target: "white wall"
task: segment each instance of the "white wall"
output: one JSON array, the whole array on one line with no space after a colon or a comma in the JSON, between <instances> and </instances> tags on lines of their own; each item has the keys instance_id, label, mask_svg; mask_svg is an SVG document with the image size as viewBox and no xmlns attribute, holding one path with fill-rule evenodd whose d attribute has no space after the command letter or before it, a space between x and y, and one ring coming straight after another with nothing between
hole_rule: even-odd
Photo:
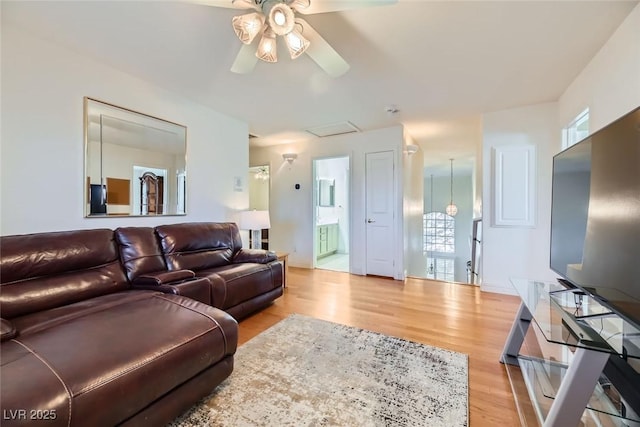
<instances>
[{"instance_id":1,"label":"white wall","mask_svg":"<svg viewBox=\"0 0 640 427\"><path fill-rule=\"evenodd\" d=\"M351 161L351 223L352 227L350 257L351 272L355 274L365 274L365 193L364 188L365 152L392 151L396 154L395 164L399 166L402 153L403 133L402 125L388 128L366 132L361 132L294 143L252 149L250 155L250 164L255 165L269 164L271 168L271 186L270 209L271 222L270 239L270 249L289 252L289 261L292 266L307 268L313 268L313 235L315 228L313 221L313 180L312 163L313 159L343 156L349 156ZM398 197L397 241L390 243L390 250L397 254L396 275L401 277L403 273L402 228L402 197ZM282 154L289 152L298 153L298 158L291 165L282 159ZM396 167L398 189L402 188L400 171L402 167ZM295 184L300 184L300 189L295 189Z\"/></svg>"},{"instance_id":2,"label":"white wall","mask_svg":"<svg viewBox=\"0 0 640 427\"><path fill-rule=\"evenodd\" d=\"M640 106L640 5L637 5L607 42L579 75L575 79L560 98L558 104L559 111L558 115L560 125L565 126L586 108L589 108L589 128L592 133L637 107Z\"/></svg>"},{"instance_id":3,"label":"white wall","mask_svg":"<svg viewBox=\"0 0 640 427\"><path fill-rule=\"evenodd\" d=\"M423 228L423 217L424 191L423 179L424 159L424 152L420 147L417 152L411 155L403 153L403 208L404 270L405 277L413 271L425 271L426 267L426 259L422 256L423 238L422 240ZM415 143L409 135L405 132L404 138L405 145L415 145Z\"/></svg>"},{"instance_id":4,"label":"white wall","mask_svg":"<svg viewBox=\"0 0 640 427\"><path fill-rule=\"evenodd\" d=\"M234 220L236 211L248 207L248 191L234 192L233 177L240 176L246 181L248 165L248 124L219 113L57 45L35 37L3 20L1 38L2 87L1 108L1 210L0 231L3 235L45 231L107 227L152 225L177 222ZM83 160L83 96L89 96L154 116L168 119L187 126L187 217L128 218L84 219L83 193L85 186Z\"/></svg>"},{"instance_id":5,"label":"white wall","mask_svg":"<svg viewBox=\"0 0 640 427\"><path fill-rule=\"evenodd\" d=\"M489 113L483 116L483 193L482 268L483 276L481 289L503 293L514 293L509 281L509 277L520 277L543 280L554 280L555 276L549 268L549 247L552 157L561 143L557 125L557 106L554 102ZM532 227L497 227L491 224L493 204L492 147L518 144L533 144L536 148L536 187L535 207L536 225Z\"/></svg>"},{"instance_id":6,"label":"white wall","mask_svg":"<svg viewBox=\"0 0 640 427\"><path fill-rule=\"evenodd\" d=\"M480 123L478 134L479 141L476 147L476 154L474 159L473 174L472 180L473 184L473 219L482 219L483 195L483 189L485 184L483 182L483 159L482 154L483 150L482 137L482 127Z\"/></svg>"},{"instance_id":7,"label":"white wall","mask_svg":"<svg viewBox=\"0 0 640 427\"><path fill-rule=\"evenodd\" d=\"M590 131L594 132L640 105L640 4L634 9L603 47L569 86L556 104L537 105L487 114L483 115L483 183L483 249L482 262L483 280L482 289L505 293L513 293L507 277L514 276L555 281L556 275L548 268L549 242L552 156L561 150L561 129L587 107L590 111ZM527 142L535 144L537 148L537 226L531 229L496 228L490 226L491 210L491 147L497 144Z\"/></svg>"}]
</instances>

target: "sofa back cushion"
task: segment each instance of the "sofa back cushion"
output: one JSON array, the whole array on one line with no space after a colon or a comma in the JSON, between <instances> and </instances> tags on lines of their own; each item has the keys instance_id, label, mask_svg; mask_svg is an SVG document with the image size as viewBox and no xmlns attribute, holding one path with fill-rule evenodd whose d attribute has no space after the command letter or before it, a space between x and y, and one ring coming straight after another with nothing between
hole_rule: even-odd
<instances>
[{"instance_id":1,"label":"sofa back cushion","mask_svg":"<svg viewBox=\"0 0 640 427\"><path fill-rule=\"evenodd\" d=\"M0 237L0 310L3 318L7 319L76 302L97 296L127 289L129 285L121 265L113 231L108 229L85 230L6 236Z\"/></svg>"},{"instance_id":2,"label":"sofa back cushion","mask_svg":"<svg viewBox=\"0 0 640 427\"><path fill-rule=\"evenodd\" d=\"M235 223L188 223L156 226L156 230L168 270L178 270L182 269L199 270L217 267L230 264L235 253L242 248L242 243L238 228Z\"/></svg>"},{"instance_id":3,"label":"sofa back cushion","mask_svg":"<svg viewBox=\"0 0 640 427\"><path fill-rule=\"evenodd\" d=\"M152 227L120 227L115 230L115 236L119 246L120 256L128 278L132 281L141 275L167 270L155 231Z\"/></svg>"}]
</instances>

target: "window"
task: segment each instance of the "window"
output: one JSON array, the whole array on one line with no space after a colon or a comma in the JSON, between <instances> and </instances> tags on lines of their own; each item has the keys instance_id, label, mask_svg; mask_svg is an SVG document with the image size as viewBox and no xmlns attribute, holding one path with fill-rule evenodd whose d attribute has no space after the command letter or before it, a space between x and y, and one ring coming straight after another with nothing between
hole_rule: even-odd
<instances>
[{"instance_id":1,"label":"window","mask_svg":"<svg viewBox=\"0 0 640 427\"><path fill-rule=\"evenodd\" d=\"M433 257L427 257L427 273L426 277L430 279L447 281L454 282L454 258Z\"/></svg>"},{"instance_id":2,"label":"window","mask_svg":"<svg viewBox=\"0 0 640 427\"><path fill-rule=\"evenodd\" d=\"M423 250L425 254L430 252L451 253L455 253L455 220L453 217L441 212L431 212L423 215Z\"/></svg>"},{"instance_id":3,"label":"window","mask_svg":"<svg viewBox=\"0 0 640 427\"><path fill-rule=\"evenodd\" d=\"M449 281L454 281L454 269L455 263L453 255L455 252L455 218L442 212L430 212L423 215L423 251L427 258L427 268L426 277L430 279Z\"/></svg>"},{"instance_id":4,"label":"window","mask_svg":"<svg viewBox=\"0 0 640 427\"><path fill-rule=\"evenodd\" d=\"M563 129L563 150L575 144L589 135L589 108L580 113L567 127Z\"/></svg>"}]
</instances>

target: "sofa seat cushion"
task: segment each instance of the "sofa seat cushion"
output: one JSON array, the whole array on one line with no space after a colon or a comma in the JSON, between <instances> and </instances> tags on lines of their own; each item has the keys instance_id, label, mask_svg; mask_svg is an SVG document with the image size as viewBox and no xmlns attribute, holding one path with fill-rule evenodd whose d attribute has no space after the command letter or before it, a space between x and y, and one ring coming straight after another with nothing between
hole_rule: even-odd
<instances>
[{"instance_id":1,"label":"sofa seat cushion","mask_svg":"<svg viewBox=\"0 0 640 427\"><path fill-rule=\"evenodd\" d=\"M235 353L237 342L237 323L226 313L188 298L149 291L136 291L107 295L67 306L14 319L18 335L12 340L3 344L2 370L3 408L57 409L57 418L70 420L70 425L114 425L137 413L148 404L211 366Z\"/></svg>"},{"instance_id":2,"label":"sofa seat cushion","mask_svg":"<svg viewBox=\"0 0 640 427\"><path fill-rule=\"evenodd\" d=\"M131 304L138 300L149 298L150 291L140 291L132 291L115 293L85 300L75 303L14 318L11 321L22 336L37 332L41 332L53 327L73 321L77 318L84 317L96 312L108 310L110 307L120 305L124 302Z\"/></svg>"},{"instance_id":3,"label":"sofa seat cushion","mask_svg":"<svg viewBox=\"0 0 640 427\"><path fill-rule=\"evenodd\" d=\"M234 264L203 270L197 272L198 276L210 277L212 284L212 304L216 307L223 309L229 308L273 290L274 288L281 287L281 281L274 280L272 270L269 265L252 263L242 263L240 264Z\"/></svg>"}]
</instances>

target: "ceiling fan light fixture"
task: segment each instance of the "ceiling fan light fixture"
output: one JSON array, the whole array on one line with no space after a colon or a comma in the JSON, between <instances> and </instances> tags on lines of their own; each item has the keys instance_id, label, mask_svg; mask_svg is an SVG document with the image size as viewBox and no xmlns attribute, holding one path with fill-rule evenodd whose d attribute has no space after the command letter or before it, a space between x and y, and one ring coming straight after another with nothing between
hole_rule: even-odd
<instances>
[{"instance_id":1,"label":"ceiling fan light fixture","mask_svg":"<svg viewBox=\"0 0 640 427\"><path fill-rule=\"evenodd\" d=\"M258 6L254 0L232 0L231 2L233 6L234 7L244 9L251 9L260 10Z\"/></svg>"},{"instance_id":2,"label":"ceiling fan light fixture","mask_svg":"<svg viewBox=\"0 0 640 427\"><path fill-rule=\"evenodd\" d=\"M276 35L284 36L285 35L292 31L295 24L295 18L293 10L286 3L275 3L270 8L268 12L267 19L268 24Z\"/></svg>"},{"instance_id":3,"label":"ceiling fan light fixture","mask_svg":"<svg viewBox=\"0 0 640 427\"><path fill-rule=\"evenodd\" d=\"M264 16L256 12L248 14L234 17L232 23L234 31L242 43L246 44L250 44L263 28L264 24Z\"/></svg>"},{"instance_id":4,"label":"ceiling fan light fixture","mask_svg":"<svg viewBox=\"0 0 640 427\"><path fill-rule=\"evenodd\" d=\"M275 35L270 30L264 31L256 52L256 56L260 59L264 61L273 63L277 62L277 48Z\"/></svg>"},{"instance_id":5,"label":"ceiling fan light fixture","mask_svg":"<svg viewBox=\"0 0 640 427\"><path fill-rule=\"evenodd\" d=\"M255 179L265 181L269 180L270 175L269 174L269 170L267 166L262 166L256 171L255 175Z\"/></svg>"},{"instance_id":6,"label":"ceiling fan light fixture","mask_svg":"<svg viewBox=\"0 0 640 427\"><path fill-rule=\"evenodd\" d=\"M310 0L288 0L286 3L292 8L296 10L301 10L307 9L310 5Z\"/></svg>"},{"instance_id":7,"label":"ceiling fan light fixture","mask_svg":"<svg viewBox=\"0 0 640 427\"><path fill-rule=\"evenodd\" d=\"M291 58L291 59L295 59L299 56L306 51L310 44L309 40L303 37L301 33L295 29L285 35L285 41L287 45Z\"/></svg>"}]
</instances>

